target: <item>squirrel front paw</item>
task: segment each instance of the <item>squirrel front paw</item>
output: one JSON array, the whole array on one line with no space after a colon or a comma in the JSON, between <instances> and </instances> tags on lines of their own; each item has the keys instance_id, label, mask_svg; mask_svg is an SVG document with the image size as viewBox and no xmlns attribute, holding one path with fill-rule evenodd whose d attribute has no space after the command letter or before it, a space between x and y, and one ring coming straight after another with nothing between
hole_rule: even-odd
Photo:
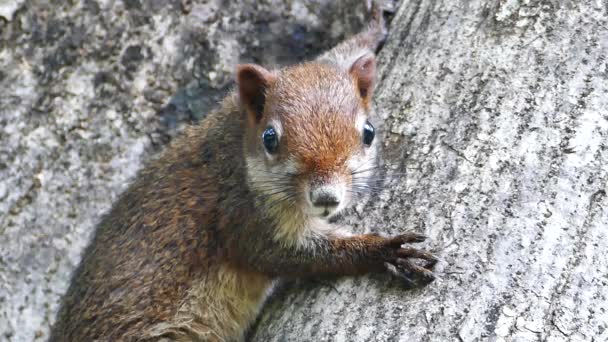
<instances>
[{"instance_id":1,"label":"squirrel front paw","mask_svg":"<svg viewBox=\"0 0 608 342\"><path fill-rule=\"evenodd\" d=\"M431 282L435 279L432 269L438 261L437 257L429 252L410 247L403 247L403 244L424 242L426 238L424 235L416 233L406 233L396 236L387 238L381 245L384 266L387 271L397 277L405 281L408 286L420 286L425 285ZM425 261L422 265L418 264L415 259Z\"/></svg>"}]
</instances>

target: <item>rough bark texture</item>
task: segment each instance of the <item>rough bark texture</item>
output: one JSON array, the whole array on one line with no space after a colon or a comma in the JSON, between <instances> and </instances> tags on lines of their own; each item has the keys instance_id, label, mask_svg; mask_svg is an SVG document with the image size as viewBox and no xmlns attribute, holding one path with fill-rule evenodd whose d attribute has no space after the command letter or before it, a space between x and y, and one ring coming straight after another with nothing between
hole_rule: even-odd
<instances>
[{"instance_id":1,"label":"rough bark texture","mask_svg":"<svg viewBox=\"0 0 608 342\"><path fill-rule=\"evenodd\" d=\"M341 279L328 285L307 282L295 284L271 299L251 336L254 341L428 341L512 340L517 341L608 341L608 121L608 4L604 1L491 1L403 0L392 23L388 42L379 57L379 87L375 97L379 114L384 119L386 190L354 209L343 219L362 231L372 230L396 233L410 228L427 234L443 260L437 267L438 281L423 289L406 290L387 277ZM227 7L211 2L125 0L93 2L1 1L0 14L0 340L21 341L45 338L61 295L96 222L146 158L165 144L182 126L203 116L230 86L234 64L241 60L284 65L313 55L360 27L362 9L349 2L317 1L239 2Z\"/></svg>"},{"instance_id":2,"label":"rough bark texture","mask_svg":"<svg viewBox=\"0 0 608 342\"><path fill-rule=\"evenodd\" d=\"M421 1L404 1L392 23L389 39L380 56L381 81L376 97L377 109L385 121L385 155L388 179L386 190L346 220L363 229L377 229L395 233L409 228L426 233L443 260L437 270L440 279L422 290L404 291L387 279L344 279L331 286L295 287L271 301L256 329L254 341L604 341L608 340L608 157L608 4L604 1Z\"/></svg>"}]
</instances>

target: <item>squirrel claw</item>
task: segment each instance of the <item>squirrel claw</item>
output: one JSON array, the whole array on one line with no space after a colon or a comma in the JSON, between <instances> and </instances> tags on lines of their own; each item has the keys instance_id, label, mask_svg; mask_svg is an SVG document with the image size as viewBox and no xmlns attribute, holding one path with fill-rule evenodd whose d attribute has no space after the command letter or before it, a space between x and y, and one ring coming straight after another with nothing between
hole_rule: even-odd
<instances>
[{"instance_id":1,"label":"squirrel claw","mask_svg":"<svg viewBox=\"0 0 608 342\"><path fill-rule=\"evenodd\" d=\"M404 244L409 243L418 243L422 242L426 240L426 236L422 234L418 233L410 232L411 233L407 233L403 234L390 238L387 244L390 247L399 247Z\"/></svg>"},{"instance_id":2,"label":"squirrel claw","mask_svg":"<svg viewBox=\"0 0 608 342\"><path fill-rule=\"evenodd\" d=\"M432 253L420 250L413 248L402 248L397 251L397 256L400 258L415 258L425 260L430 267L434 266L438 262L438 258L434 255Z\"/></svg>"},{"instance_id":3,"label":"squirrel claw","mask_svg":"<svg viewBox=\"0 0 608 342\"><path fill-rule=\"evenodd\" d=\"M390 238L385 242L385 246L391 250L385 260L385 268L395 276L405 281L407 286L423 286L433 281L436 277L431 270L439 261L438 257L431 253L426 251L410 247L402 247L403 244L415 242L422 242L427 238L423 235L418 233L407 233ZM424 265L420 265L412 259L417 259L424 261Z\"/></svg>"},{"instance_id":4,"label":"squirrel claw","mask_svg":"<svg viewBox=\"0 0 608 342\"><path fill-rule=\"evenodd\" d=\"M423 267L419 266L408 260L399 258L397 261L398 269L403 272L404 276L410 279L414 284L419 285L425 285L435 280L435 275L429 270Z\"/></svg>"},{"instance_id":5,"label":"squirrel claw","mask_svg":"<svg viewBox=\"0 0 608 342\"><path fill-rule=\"evenodd\" d=\"M397 259L396 264L388 263L385 264L387 271L404 282L407 287L418 287L426 285L434 281L436 276L428 269L418 266L411 262L405 259Z\"/></svg>"}]
</instances>

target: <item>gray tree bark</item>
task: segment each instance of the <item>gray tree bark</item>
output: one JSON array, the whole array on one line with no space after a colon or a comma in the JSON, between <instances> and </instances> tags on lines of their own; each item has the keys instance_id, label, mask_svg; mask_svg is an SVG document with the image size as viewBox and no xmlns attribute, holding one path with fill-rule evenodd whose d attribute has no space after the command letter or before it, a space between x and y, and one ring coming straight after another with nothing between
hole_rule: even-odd
<instances>
[{"instance_id":1,"label":"gray tree bark","mask_svg":"<svg viewBox=\"0 0 608 342\"><path fill-rule=\"evenodd\" d=\"M423 289L407 290L388 277L344 278L327 284L306 282L294 284L271 299L251 336L253 341L459 341L608 341L608 195L608 62L608 3L600 1L489 1L403 0L392 22L389 38L379 57L379 86L376 93L377 110L384 123L386 189L343 218L360 232L372 230L394 233L410 229L426 233L442 260L437 269L438 280ZM0 340L23 341L45 339L60 297L96 222L147 158L178 133L184 123L199 120L230 87L234 65L241 60L280 65L311 57L361 27L361 1L239 2L131 1L73 2L2 1L0 11Z\"/></svg>"},{"instance_id":2,"label":"gray tree bark","mask_svg":"<svg viewBox=\"0 0 608 342\"><path fill-rule=\"evenodd\" d=\"M608 3L601 1L454 1L413 0L402 3L392 25L388 42L380 54L380 82L376 97L377 109L385 122L385 156L388 180L384 191L346 219L362 231L372 228L395 233L411 228L426 234L442 259L436 272L440 278L425 288L406 292L387 279L342 279L332 287L303 285L289 289L268 305L252 340L257 341L608 341L608 201L606 194L608 169Z\"/></svg>"}]
</instances>

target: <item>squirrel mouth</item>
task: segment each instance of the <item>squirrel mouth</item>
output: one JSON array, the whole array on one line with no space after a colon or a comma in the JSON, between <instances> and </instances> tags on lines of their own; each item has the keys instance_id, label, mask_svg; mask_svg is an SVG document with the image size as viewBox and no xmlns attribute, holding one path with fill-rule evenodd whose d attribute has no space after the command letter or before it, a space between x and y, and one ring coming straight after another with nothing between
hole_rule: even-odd
<instances>
[{"instance_id":1,"label":"squirrel mouth","mask_svg":"<svg viewBox=\"0 0 608 342\"><path fill-rule=\"evenodd\" d=\"M338 206L312 206L311 211L311 215L326 219L337 213L338 209Z\"/></svg>"}]
</instances>

